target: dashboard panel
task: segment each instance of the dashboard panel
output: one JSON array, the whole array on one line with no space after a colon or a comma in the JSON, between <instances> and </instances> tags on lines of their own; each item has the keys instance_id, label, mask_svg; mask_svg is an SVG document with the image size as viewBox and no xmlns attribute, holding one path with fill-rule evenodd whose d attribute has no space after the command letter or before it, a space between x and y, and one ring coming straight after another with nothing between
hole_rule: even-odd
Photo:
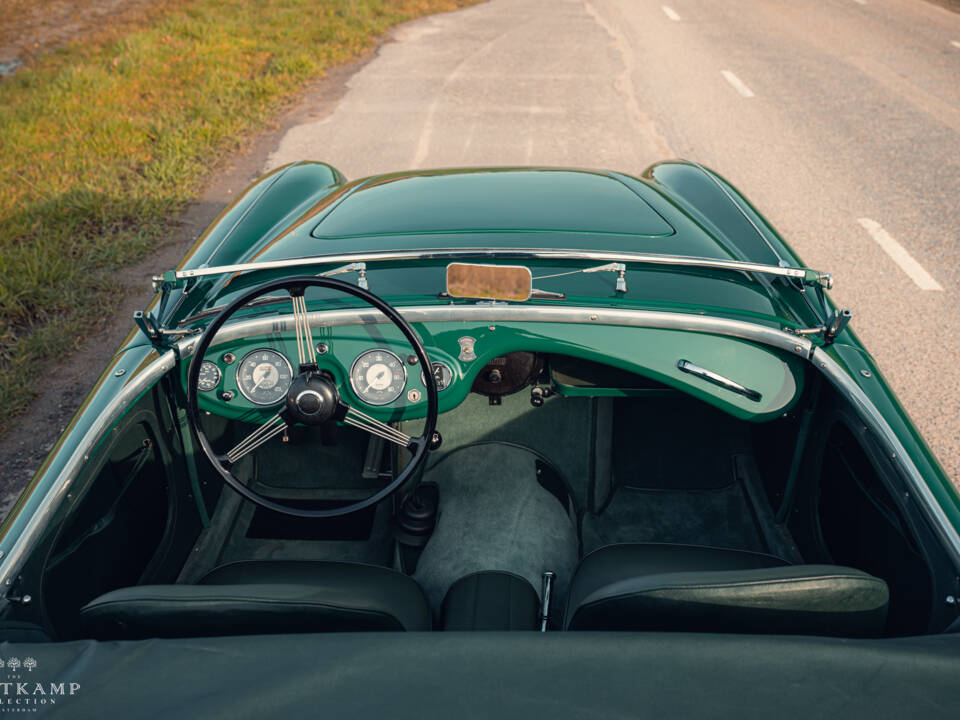
<instances>
[{"instance_id":1,"label":"dashboard panel","mask_svg":"<svg viewBox=\"0 0 960 720\"><path fill-rule=\"evenodd\" d=\"M413 325L425 344L438 384L439 412L449 411L461 403L492 361L518 351L580 358L643 376L655 382L695 396L735 416L751 420L771 419L790 407L801 393L804 375L803 360L778 350L731 337L693 332L642 327L618 327L571 323L517 322L488 325L459 322L432 322ZM426 415L424 373L403 335L390 323L364 323L350 325L313 327L318 368L332 376L345 403L386 422L414 419ZM275 322L269 331L212 343L201 372L200 406L202 410L230 419L261 423L277 411L297 366L296 338L285 322ZM682 359L757 390L759 398L747 397L677 368ZM608 394L610 388L579 387L577 395ZM185 362L181 370L184 384L189 363Z\"/></svg>"}]
</instances>

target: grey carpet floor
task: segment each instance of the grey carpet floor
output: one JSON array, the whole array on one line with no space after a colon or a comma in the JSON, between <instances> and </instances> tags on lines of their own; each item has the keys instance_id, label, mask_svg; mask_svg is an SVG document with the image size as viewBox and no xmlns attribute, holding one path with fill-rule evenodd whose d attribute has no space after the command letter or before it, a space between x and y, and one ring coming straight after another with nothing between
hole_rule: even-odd
<instances>
[{"instance_id":1,"label":"grey carpet floor","mask_svg":"<svg viewBox=\"0 0 960 720\"><path fill-rule=\"evenodd\" d=\"M483 443L458 449L425 474L424 480L437 482L440 493L438 524L418 563L414 577L424 589L434 611L438 611L447 590L453 582L470 573L486 570L500 570L514 573L528 579L539 594L543 572L550 570L558 574L553 599L558 603L563 598L578 559L577 529L561 503L537 482L535 464L536 456L523 448L497 443Z\"/></svg>"},{"instance_id":2,"label":"grey carpet floor","mask_svg":"<svg viewBox=\"0 0 960 720\"><path fill-rule=\"evenodd\" d=\"M657 490L622 487L617 490L610 503L600 515L586 514L583 519L582 528L584 554L603 546L618 543L679 543L731 548L763 552L767 549L742 486L737 482L720 488L692 490Z\"/></svg>"}]
</instances>

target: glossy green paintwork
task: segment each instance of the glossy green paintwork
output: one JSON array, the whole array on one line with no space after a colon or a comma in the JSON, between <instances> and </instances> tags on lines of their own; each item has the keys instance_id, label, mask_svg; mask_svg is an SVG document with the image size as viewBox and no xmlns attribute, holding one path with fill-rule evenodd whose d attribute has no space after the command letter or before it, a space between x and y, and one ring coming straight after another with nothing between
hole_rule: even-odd
<instances>
[{"instance_id":1,"label":"glossy green paintwork","mask_svg":"<svg viewBox=\"0 0 960 720\"><path fill-rule=\"evenodd\" d=\"M608 173L542 169L471 172L456 171L388 176L363 185L325 212L312 232L312 237L325 242L311 243L314 252L323 252L325 246L345 238L358 237L476 233L520 234L548 232L552 234L580 233L624 235L627 242L640 243L644 237L666 237L674 235L674 228L627 185ZM463 198L470 198L469 212L463 212Z\"/></svg>"},{"instance_id":2,"label":"glossy green paintwork","mask_svg":"<svg viewBox=\"0 0 960 720\"><path fill-rule=\"evenodd\" d=\"M424 171L391 174L330 186L336 175L326 166L304 163L286 167L249 189L197 244L180 267L276 260L335 253L405 249L477 247L526 247L641 252L771 262L771 252L727 198L705 170L684 162L656 165L640 179L607 171L576 171L545 168ZM623 297L612 297L612 280L601 286L571 279L543 286L550 291L558 287L572 298L578 295L625 306L663 308L711 307L718 312L765 314L772 325L813 326L820 322L791 286L730 271L695 272L695 278L664 292L669 283L647 282L647 277L678 278L691 274L631 266L631 290ZM201 310L224 302L244 288L282 273L262 273L201 279L188 295L175 289L160 318L170 327ZM397 305L416 299L427 289L435 293L443 289L442 282L426 282L409 274L410 262L394 268L378 264L367 269L372 289ZM739 202L783 256L795 260L772 229L743 201ZM703 194L706 208L695 212L674 196L676 185L682 192ZM584 265L569 262L557 269L554 264L535 268L535 276ZM284 203L272 215L262 208L283 190ZM766 307L758 310L757 296Z\"/></svg>"},{"instance_id":3,"label":"glossy green paintwork","mask_svg":"<svg viewBox=\"0 0 960 720\"><path fill-rule=\"evenodd\" d=\"M455 377L449 388L439 393L440 413L454 409L465 399L475 378L487 362L512 351L523 350L562 354L607 364L642 375L699 398L739 418L758 421L775 417L793 405L803 387L802 360L737 339L699 333L649 328L614 328L596 325L525 322L521 323L476 324L443 322L415 325L432 361L443 361L451 367ZM331 351L317 359L320 369L331 372L346 403L383 420L397 421L423 417L426 411L426 399L411 403L406 394L411 388L423 392L419 366L407 366L407 384L399 400L383 408L366 405L356 396L347 378L354 359L365 350L380 348L391 350L402 359L412 354L409 346L392 324L325 327L322 338L315 333L313 339L327 343ZM295 366L297 345L291 334L252 337L212 347L204 359L218 363L224 376L217 390L200 394L200 408L230 418L259 424L276 412L277 407L258 407L246 400L237 390L236 371L239 361L229 366L222 359L227 352L238 358L259 347L280 349ZM678 358L704 366L762 393L761 401L753 401L677 370ZM474 338L476 359L468 361L459 360L460 337ZM229 402L222 400L224 389L234 394ZM186 362L181 369L181 382L186 382Z\"/></svg>"},{"instance_id":4,"label":"glossy green paintwork","mask_svg":"<svg viewBox=\"0 0 960 720\"><path fill-rule=\"evenodd\" d=\"M527 188L532 178L549 177L550 169L506 169L401 173L347 182L338 171L321 163L299 163L281 168L251 185L208 229L180 264L185 268L326 253L384 249L443 247L543 247L649 252L771 262L781 258L791 265L802 266L802 262L768 222L724 178L691 163L673 161L654 165L637 178L617 173L587 171L583 176L584 198L607 187L621 202L625 189L636 195L641 230L630 233L610 232L609 217L580 217L575 228L532 227L526 207L514 208L515 216L527 218L524 225L511 228L503 217L490 233L490 204L478 194L476 182L497 183L499 196L511 196L511 183ZM790 284L733 272L629 267L625 296L613 292L613 275L602 273L535 282L536 287L568 293L564 304L656 309L743 319L770 327L812 327L833 307L828 297L800 293ZM90 427L126 383L157 354L147 338L134 331L95 387L1 527L0 550L6 552ZM886 418L955 527L960 528L958 495L854 333L848 328L827 351L857 383ZM632 354L616 349L622 330L614 327L573 327L519 324L492 331L471 327L491 353L522 349L569 353L636 370ZM433 183L449 177L451 184L443 202L454 207L457 227L470 232L438 233L439 224L427 226L437 208L428 193L399 192L406 204L380 207L369 202L355 220L378 229L377 236L349 237L348 223L338 225L338 237L315 237L315 231L326 213L355 194L359 208L384 183L413 189L426 177ZM280 274L262 272L208 279L170 293L162 307L158 299L150 306L168 328L200 310L220 304L232 295ZM367 274L372 290L397 305L440 303L436 293L442 288L442 266L408 262L398 266L373 269ZM419 328L439 357L456 355L455 341L466 328ZM677 380L649 358L641 364L649 375L678 388ZM468 377L442 395L443 410L454 403L469 381L469 371L458 370ZM531 265L535 276L572 268L570 264ZM430 229L430 233L381 234L393 222L405 228ZM575 195L576 175L564 177L565 191ZM635 337L674 331L637 330ZM652 213L674 230L666 235ZM717 404L712 388L701 397ZM728 372L737 378L734 352ZM540 207L549 212L550 201L540 198ZM480 176L463 183L463 175ZM725 363L723 351L713 357ZM870 379L859 373L869 368Z\"/></svg>"}]
</instances>

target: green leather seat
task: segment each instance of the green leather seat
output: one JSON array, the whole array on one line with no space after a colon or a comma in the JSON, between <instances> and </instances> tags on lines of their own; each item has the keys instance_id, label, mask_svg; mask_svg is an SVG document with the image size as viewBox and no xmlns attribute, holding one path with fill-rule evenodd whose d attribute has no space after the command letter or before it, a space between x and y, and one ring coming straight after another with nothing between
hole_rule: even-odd
<instances>
[{"instance_id":1,"label":"green leather seat","mask_svg":"<svg viewBox=\"0 0 960 720\"><path fill-rule=\"evenodd\" d=\"M192 637L307 632L431 630L431 616L425 595L417 583L405 575L383 567L351 563L312 561L243 561L222 566L209 573L195 585L146 585L116 589L93 600L80 610L83 635L103 640L161 637Z\"/></svg>"},{"instance_id":2,"label":"green leather seat","mask_svg":"<svg viewBox=\"0 0 960 720\"><path fill-rule=\"evenodd\" d=\"M622 630L800 634L852 637L870 637L882 634L890 594L886 582L854 568L826 565L792 565L772 555L720 548L664 544L622 544L600 548L583 559L572 580L564 617L567 630Z\"/></svg>"}]
</instances>

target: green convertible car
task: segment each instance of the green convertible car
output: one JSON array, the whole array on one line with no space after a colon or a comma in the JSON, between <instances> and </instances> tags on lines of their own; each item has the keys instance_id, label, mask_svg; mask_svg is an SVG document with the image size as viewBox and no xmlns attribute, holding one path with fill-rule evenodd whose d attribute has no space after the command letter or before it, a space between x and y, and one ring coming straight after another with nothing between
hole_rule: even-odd
<instances>
[{"instance_id":1,"label":"green convertible car","mask_svg":"<svg viewBox=\"0 0 960 720\"><path fill-rule=\"evenodd\" d=\"M208 229L178 267L154 277L156 296L2 526L0 533L0 712L36 711L66 717L748 717L960 717L960 504L956 492L850 328L851 313L830 303L831 274L808 269L766 220L725 179L695 163L673 160L652 166L639 177L599 170L508 168L415 171L348 181L330 165L306 161L280 168L252 184Z\"/></svg>"}]
</instances>

